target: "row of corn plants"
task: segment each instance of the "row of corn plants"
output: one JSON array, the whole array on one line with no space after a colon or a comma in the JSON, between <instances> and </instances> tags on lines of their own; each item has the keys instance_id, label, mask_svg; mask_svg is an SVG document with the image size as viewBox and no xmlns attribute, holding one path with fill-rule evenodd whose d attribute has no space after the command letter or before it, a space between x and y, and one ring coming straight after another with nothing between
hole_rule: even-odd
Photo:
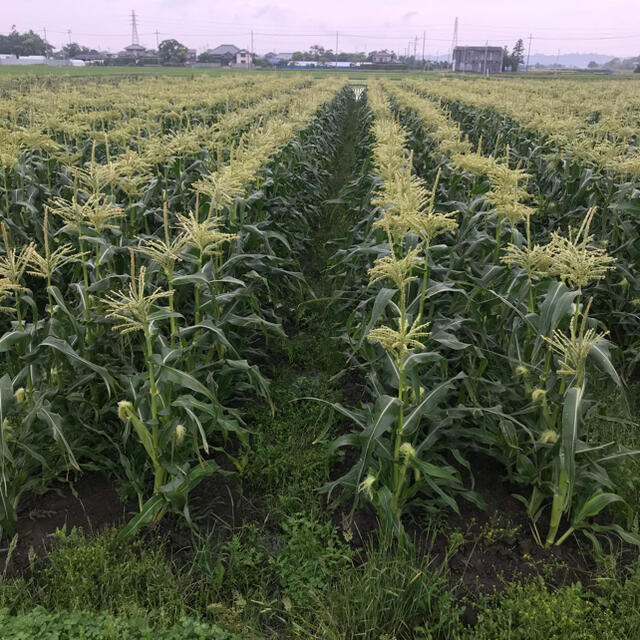
<instances>
[{"instance_id":1,"label":"row of corn plants","mask_svg":"<svg viewBox=\"0 0 640 640\"><path fill-rule=\"evenodd\" d=\"M595 210L591 209L579 228L554 231L545 245L530 230L536 209L525 187L528 176L517 166L512 169L508 152L502 157L482 151L482 143L472 147L448 112L415 93L386 84L386 94L375 84L369 92L374 115L374 169L378 191L366 223L359 223L356 245L339 260L362 263L382 253L370 268L370 285L385 282L375 296L360 294L348 338L354 361L366 371L374 403L356 411L342 409L356 421L360 429L337 440L335 446L359 446L362 455L348 474L327 488L342 486L373 501L382 519L400 532L403 507L410 504L432 510L439 502L456 509L456 495L481 502L465 485L472 486L473 467L466 454L474 450L488 451L505 465L510 480L522 488L521 499L531 519L535 539L544 546L560 544L579 529L597 543L596 533L611 531L636 544L639 539L626 527L593 521L610 503L622 501L607 471L631 453L615 443L603 447L589 442L582 418L588 395L588 374L599 375L589 361L621 383L612 363L605 325L590 312L592 287L612 268L613 258L595 243L590 230ZM465 483L460 470L471 472ZM449 410L437 410L443 401Z\"/></svg>"},{"instance_id":2,"label":"row of corn plants","mask_svg":"<svg viewBox=\"0 0 640 640\"><path fill-rule=\"evenodd\" d=\"M355 430L335 440L334 449L355 448L358 457L347 473L324 487L329 494L340 488L340 497L354 496L354 508L364 500L372 504L386 529L400 536L404 530L403 521L417 509L432 512L444 507L458 509L456 498L462 496L479 504L479 497L465 488L460 472L446 459L445 450L451 450L463 462L462 455L455 445L462 441L444 407L451 399L462 376L449 376L446 356L437 349L441 341L447 338L438 320L434 323L434 304L441 291L433 289L431 279L434 241L443 236L451 237L457 226L455 214L435 211L435 186L431 189L414 173L412 156L407 150L408 132L394 119L388 98L378 82L369 82L367 95L371 109L372 168L377 176L371 186L373 198L365 219L357 221L350 235L356 244L336 255L333 268L343 289L340 295L351 299L355 305L348 322L349 330L345 336L355 365L365 373L371 401L356 409L334 406L353 421ZM363 289L362 268L368 264L369 285ZM433 374L423 377L425 369Z\"/></svg>"},{"instance_id":3,"label":"row of corn plants","mask_svg":"<svg viewBox=\"0 0 640 640\"><path fill-rule=\"evenodd\" d=\"M57 194L26 220L16 206L2 212L2 251L0 255L3 331L0 348L5 357L0 385L0 473L0 527L9 535L15 528L19 499L23 492L43 485L64 470L84 466L107 469L123 477L139 498L140 512L121 533L126 537L172 508L189 518L187 494L206 475L220 471L221 456L242 470L247 433L241 419L241 404L258 395L268 401L268 384L253 361L267 337L283 333L274 310L278 287L300 287L300 276L294 271L290 238L280 229L271 228L267 209L258 205L271 178L261 169L291 154L292 142L333 99L343 83L329 80L289 93L285 110L273 109L273 101L264 102L266 118L253 111L254 123L243 132L226 124L225 149L215 154L213 169L198 172L192 186L170 184L157 207L141 198L145 215L131 215L120 179L104 180L100 172L110 163L92 149L88 167L69 168ZM186 208L176 210L166 193L186 191ZM144 188L157 189L153 178Z\"/></svg>"},{"instance_id":4,"label":"row of corn plants","mask_svg":"<svg viewBox=\"0 0 640 640\"><path fill-rule=\"evenodd\" d=\"M528 131L544 135L551 148L558 150L565 156L573 156L581 162L619 173L638 176L640 172L640 157L637 138L638 113L636 107L638 94L636 82L631 78L581 80L555 79L532 83L514 83L497 79L477 82L452 78L440 80L407 81L410 86L423 89L448 101L464 103L479 109L496 109L512 118Z\"/></svg>"},{"instance_id":5,"label":"row of corn plants","mask_svg":"<svg viewBox=\"0 0 640 640\"><path fill-rule=\"evenodd\" d=\"M536 539L547 546L561 542L576 529L584 529L590 535L606 527L591 520L610 503L622 501L606 469L620 463L630 452L615 443L604 447L589 442L582 416L588 403L585 398L590 361L621 385L621 380L613 366L605 323L589 313L593 289L613 267L614 259L598 244L590 230L596 210L589 208L578 226L564 233L553 228L545 244L532 229L532 221L538 213L535 207L525 205L527 193L518 189L518 181L525 176L519 167L509 168L509 148L502 167L496 174L494 157L482 154L479 140L477 153L461 152L446 142L438 147L457 174L467 174L469 201L478 203L470 226L460 225L457 242L464 262L459 266L472 274L474 305L466 305L467 312L476 311L476 330L463 340L474 346L478 357L469 363L475 376L482 373L474 398L497 403L482 414L494 433L481 435L493 448L497 445L513 480L532 489L530 496L521 496L531 518ZM501 217L507 222L512 241L502 249L498 242L488 243L486 217L499 227ZM427 107L427 117L413 91L403 105L426 126L426 135L430 136L432 102ZM638 539L616 524L611 529L635 543ZM539 530L541 519L548 521L546 537ZM431 171L441 170L442 162L434 164ZM511 173L513 178L503 181L503 175Z\"/></svg>"},{"instance_id":6,"label":"row of corn plants","mask_svg":"<svg viewBox=\"0 0 640 640\"><path fill-rule=\"evenodd\" d=\"M4 194L3 205L8 211L20 210L25 226L36 209L69 184L69 174L81 167L91 168L96 164L94 180L109 184L111 194L124 203L132 216L165 199L183 206L188 187L202 173L214 168L221 151L228 147L229 139L252 123L274 112L287 101L282 99L274 106L270 98L277 93L286 93L309 84L295 79L285 81L276 79L250 91L251 98L242 98L250 87L229 85L207 92L200 86L201 109L193 105L196 96L185 93L181 102L170 102L152 108L145 102L143 107L126 93L112 92L113 101L121 104L118 110L106 111L96 95L85 104L72 93L66 96L63 108L53 103L48 109L37 100L39 93L28 95L35 102L15 120L8 118L0 133L3 144L2 166ZM239 107L249 108L250 119L244 121L241 116L227 122L223 115ZM143 89L139 87L143 97L155 104ZM65 130L68 125L74 127L73 135ZM8 101L12 106L18 101L9 96ZM133 117L137 107L140 113Z\"/></svg>"},{"instance_id":7,"label":"row of corn plants","mask_svg":"<svg viewBox=\"0 0 640 640\"><path fill-rule=\"evenodd\" d=\"M570 85L560 96L554 93L554 83L543 83L540 91L551 92L544 100L533 94L526 105L522 89L497 86L495 94L482 97L474 82L463 90L452 93L449 83L410 83L411 88L446 106L472 141L476 144L482 137L503 151L508 144L513 163L520 163L533 177L531 184L538 211L532 222L535 234L546 240L556 226L579 226L590 208L597 206L594 224L609 253L616 258L615 266L594 289L594 308L609 314L612 334L623 349L626 374L632 374L640 361L640 343L637 337L640 282L634 269L640 257L636 240L640 232L637 220L640 203L636 181L638 151L634 110L634 83L620 82L605 86L607 99L593 104L577 100L592 84L584 85L576 92ZM569 102L582 129L598 129L596 133L586 133L565 128L567 109L563 102ZM580 104L592 104L588 114ZM603 144L607 153L595 153ZM515 102L511 100L514 92L520 94ZM505 99L499 104L495 101L499 95ZM585 146L593 152L584 151Z\"/></svg>"}]
</instances>

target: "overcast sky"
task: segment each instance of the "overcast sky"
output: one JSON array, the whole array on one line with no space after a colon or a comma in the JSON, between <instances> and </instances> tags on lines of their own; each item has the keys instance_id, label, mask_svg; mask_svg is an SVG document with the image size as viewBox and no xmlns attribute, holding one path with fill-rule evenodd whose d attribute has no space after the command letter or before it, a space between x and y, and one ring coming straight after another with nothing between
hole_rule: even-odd
<instances>
[{"instance_id":1,"label":"overcast sky","mask_svg":"<svg viewBox=\"0 0 640 640\"><path fill-rule=\"evenodd\" d=\"M405 54L410 40L421 55L423 33L426 33L426 52L431 55L448 53L451 45L455 17L459 19L458 44L512 45L518 37L533 36L531 53L599 53L623 56L640 55L640 0L539 0L531 1L478 0L422 1L404 0L326 0L310 4L301 0L248 1L178 0L0 0L0 33L7 33L14 24L19 31L33 29L41 33L47 28L47 38L56 48L71 40L93 47L118 51L131 42L130 12L136 10L141 45L156 47L156 29L159 41L173 37L199 51L225 42L249 49L251 42L250 32L254 30L254 51L264 54L268 51L285 52L304 49L316 43L335 50L337 30L339 51L367 51L386 48Z\"/></svg>"}]
</instances>

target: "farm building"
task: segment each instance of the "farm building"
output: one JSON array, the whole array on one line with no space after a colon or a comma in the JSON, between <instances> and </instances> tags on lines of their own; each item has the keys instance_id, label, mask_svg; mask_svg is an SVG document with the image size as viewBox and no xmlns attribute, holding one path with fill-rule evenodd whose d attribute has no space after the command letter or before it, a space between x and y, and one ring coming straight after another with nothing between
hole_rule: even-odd
<instances>
[{"instance_id":1,"label":"farm building","mask_svg":"<svg viewBox=\"0 0 640 640\"><path fill-rule=\"evenodd\" d=\"M227 66L236 63L236 57L240 50L239 48L234 45L228 44L223 44L213 49L209 49L207 53L211 54L214 58L213 62L221 65L222 66Z\"/></svg>"},{"instance_id":2,"label":"farm building","mask_svg":"<svg viewBox=\"0 0 640 640\"><path fill-rule=\"evenodd\" d=\"M396 58L395 53L385 50L381 51L375 51L369 54L369 58L371 63L378 64L389 64L395 61Z\"/></svg>"},{"instance_id":3,"label":"farm building","mask_svg":"<svg viewBox=\"0 0 640 640\"><path fill-rule=\"evenodd\" d=\"M453 55L453 70L463 72L488 73L492 74L502 72L503 50L501 47L486 46L460 46L454 48Z\"/></svg>"}]
</instances>

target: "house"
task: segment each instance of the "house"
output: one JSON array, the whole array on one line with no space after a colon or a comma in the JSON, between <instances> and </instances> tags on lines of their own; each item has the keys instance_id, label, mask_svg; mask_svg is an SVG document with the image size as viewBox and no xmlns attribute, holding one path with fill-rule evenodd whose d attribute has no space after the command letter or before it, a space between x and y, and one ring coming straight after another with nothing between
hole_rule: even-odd
<instances>
[{"instance_id":1,"label":"house","mask_svg":"<svg viewBox=\"0 0 640 640\"><path fill-rule=\"evenodd\" d=\"M370 54L370 61L374 64L389 64L395 61L395 54L386 50L381 51L375 51Z\"/></svg>"},{"instance_id":2,"label":"house","mask_svg":"<svg viewBox=\"0 0 640 640\"><path fill-rule=\"evenodd\" d=\"M139 58L144 57L146 52L146 48L142 45L133 43L123 49L125 50L118 55L121 57Z\"/></svg>"},{"instance_id":3,"label":"house","mask_svg":"<svg viewBox=\"0 0 640 640\"><path fill-rule=\"evenodd\" d=\"M187 54L187 60L185 60L189 63L194 63L197 59L197 50L195 49L188 49Z\"/></svg>"},{"instance_id":4,"label":"house","mask_svg":"<svg viewBox=\"0 0 640 640\"><path fill-rule=\"evenodd\" d=\"M289 52L285 52L287 53L280 53L276 54L279 62L287 62L287 63L291 61L293 57L293 53Z\"/></svg>"},{"instance_id":5,"label":"house","mask_svg":"<svg viewBox=\"0 0 640 640\"><path fill-rule=\"evenodd\" d=\"M453 55L453 70L457 72L470 72L487 74L502 73L503 53L502 47L488 46L459 46L454 48Z\"/></svg>"},{"instance_id":6,"label":"house","mask_svg":"<svg viewBox=\"0 0 640 640\"><path fill-rule=\"evenodd\" d=\"M245 49L240 49L236 54L234 66L248 68L252 66L252 55L249 51Z\"/></svg>"},{"instance_id":7,"label":"house","mask_svg":"<svg viewBox=\"0 0 640 640\"><path fill-rule=\"evenodd\" d=\"M209 49L207 52L213 57L213 63L219 64L222 66L230 66L236 62L236 56L240 49L234 45L224 44L213 49Z\"/></svg>"}]
</instances>

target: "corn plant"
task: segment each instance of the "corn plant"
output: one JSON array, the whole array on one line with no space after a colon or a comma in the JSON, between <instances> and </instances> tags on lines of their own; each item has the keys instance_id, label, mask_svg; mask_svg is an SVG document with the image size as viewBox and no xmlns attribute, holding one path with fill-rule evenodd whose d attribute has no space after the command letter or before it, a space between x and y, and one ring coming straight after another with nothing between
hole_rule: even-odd
<instances>
[{"instance_id":1,"label":"corn plant","mask_svg":"<svg viewBox=\"0 0 640 640\"><path fill-rule=\"evenodd\" d=\"M369 93L375 120L372 128L376 142L373 152L375 169L381 179L374 203L379 216L372 224L371 232L381 235L383 256L377 258L369 271L370 286L380 282L392 284L392 288L382 288L376 296L370 319L362 334L362 339L380 345L385 353L383 370L386 379L377 378L375 403L354 411L340 406L335 407L355 422L360 430L337 439L333 447L355 446L360 450L358 461L346 475L325 487L328 492L340 485L371 501L385 526L398 535L403 533L402 518L409 503L419 503L421 494L431 495L437 502L457 510L455 494L478 500L473 494L465 490L458 471L446 462L438 446L444 434L451 430L451 423L438 407L455 383L455 379L445 379L428 388L424 388L419 372L423 363L442 361L438 353L425 351L429 333L429 323L425 321L425 301L434 295L428 286L430 250L433 240L440 235L454 232L457 226L453 213L435 212L434 197L437 183L430 192L412 172L411 156L405 153L406 132L393 119L386 99L379 86L373 84ZM383 313L386 323L376 328L377 320ZM390 388L397 389L394 397L385 392ZM431 428L423 427L426 415Z\"/></svg>"}]
</instances>

